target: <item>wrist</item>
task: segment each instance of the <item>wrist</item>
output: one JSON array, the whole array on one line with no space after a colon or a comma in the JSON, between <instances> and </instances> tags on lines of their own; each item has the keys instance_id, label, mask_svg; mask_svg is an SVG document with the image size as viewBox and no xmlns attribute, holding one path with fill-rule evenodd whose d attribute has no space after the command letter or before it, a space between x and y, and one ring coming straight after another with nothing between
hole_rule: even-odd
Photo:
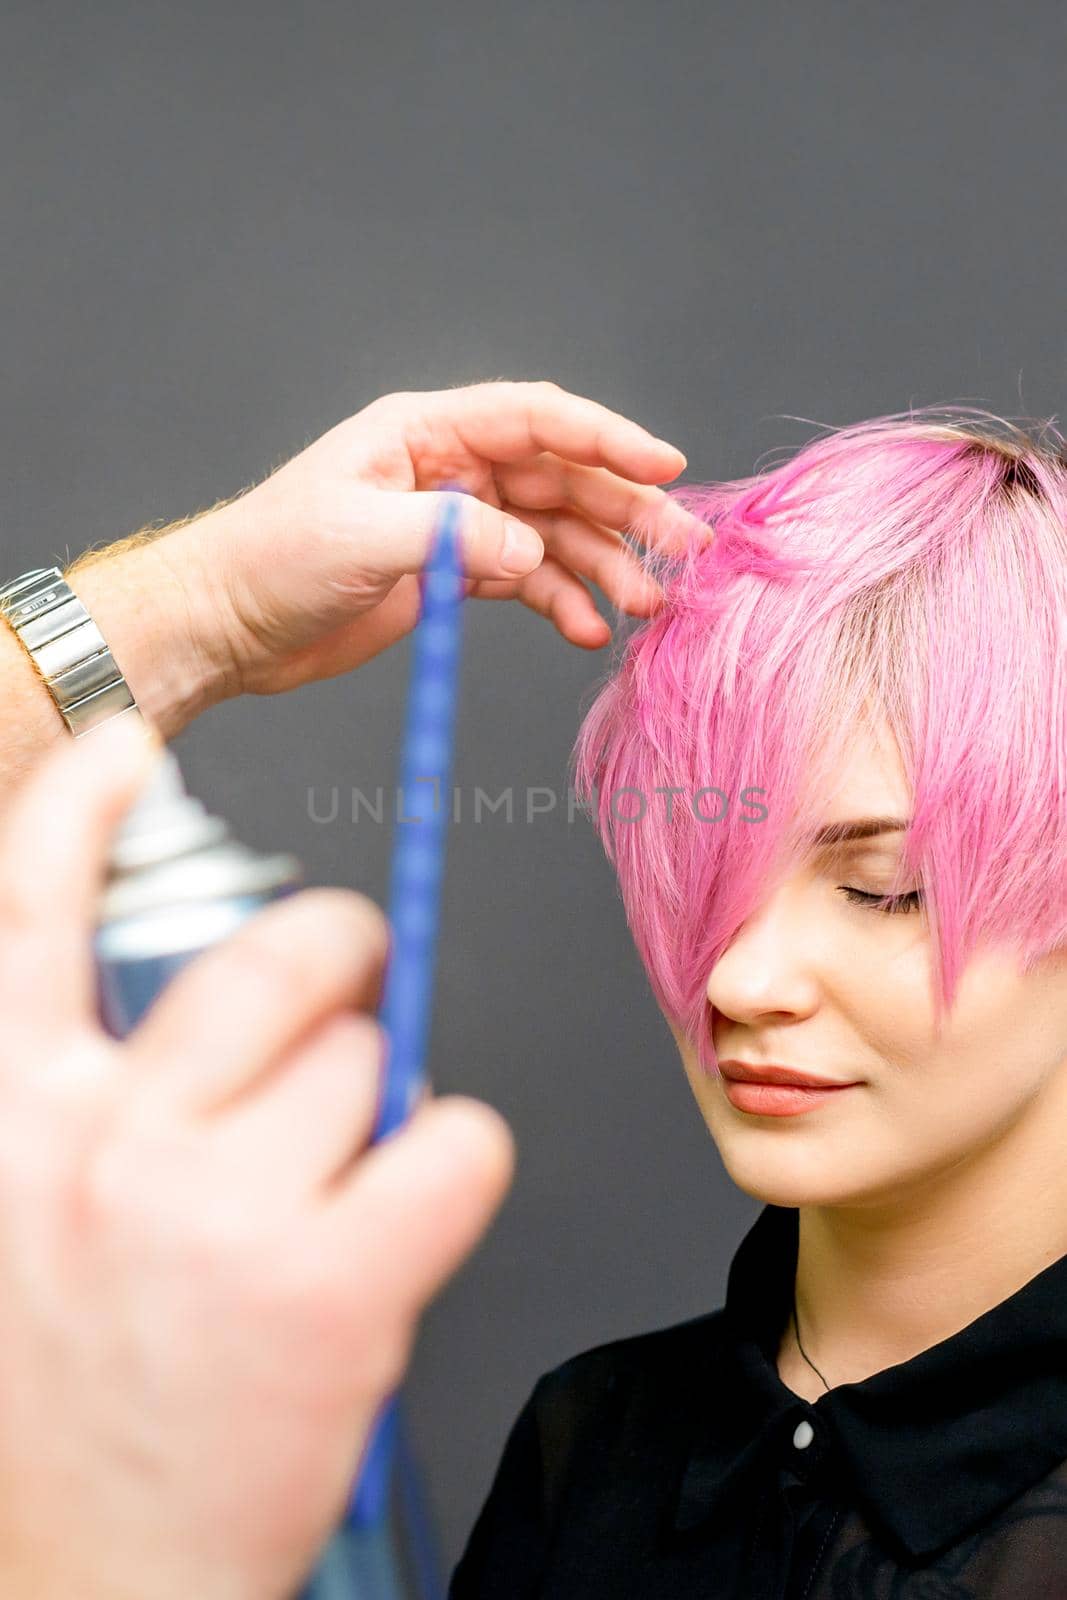
<instances>
[{"instance_id":1,"label":"wrist","mask_svg":"<svg viewBox=\"0 0 1067 1600\"><path fill-rule=\"evenodd\" d=\"M65 578L97 624L142 713L168 741L204 711L235 693L223 621L216 603L206 548L210 543L212 513L142 542L126 543L79 558L65 571Z\"/></svg>"}]
</instances>

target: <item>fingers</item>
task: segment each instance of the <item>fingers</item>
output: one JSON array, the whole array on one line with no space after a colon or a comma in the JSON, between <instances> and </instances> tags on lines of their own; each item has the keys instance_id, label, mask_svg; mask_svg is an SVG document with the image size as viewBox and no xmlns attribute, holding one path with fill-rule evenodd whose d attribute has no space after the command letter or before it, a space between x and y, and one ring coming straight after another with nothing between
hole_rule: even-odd
<instances>
[{"instance_id":1,"label":"fingers","mask_svg":"<svg viewBox=\"0 0 1067 1600\"><path fill-rule=\"evenodd\" d=\"M23 781L10 804L0 840L0 990L4 995L5 1029L39 1026L45 1015L50 1027L84 1022L95 1014L95 973L91 949L97 899L104 880L109 842L121 818L148 779L163 745L156 731L136 714L125 714L104 723L77 739L62 737Z\"/></svg>"},{"instance_id":2,"label":"fingers","mask_svg":"<svg viewBox=\"0 0 1067 1600\"><path fill-rule=\"evenodd\" d=\"M324 1020L302 1044L288 1054L255 1095L242 1097L226 1115L212 1120L210 1136L217 1145L224 1168L237 1181L242 1170L272 1173L272 1190L277 1198L302 1197L330 1183L370 1143L388 1051L388 1038L375 1017L346 1010Z\"/></svg>"},{"instance_id":3,"label":"fingers","mask_svg":"<svg viewBox=\"0 0 1067 1600\"><path fill-rule=\"evenodd\" d=\"M484 599L518 598L529 608L548 619L563 637L577 646L591 650L601 648L611 637L611 627L599 614L591 595L582 582L553 558L547 556L538 569L515 585L506 586L485 582L476 583L472 592L473 598Z\"/></svg>"},{"instance_id":4,"label":"fingers","mask_svg":"<svg viewBox=\"0 0 1067 1600\"><path fill-rule=\"evenodd\" d=\"M473 1249L491 1222L511 1184L515 1166L515 1142L509 1126L493 1108L467 1096L451 1095L424 1101L401 1128L371 1148L323 1204L316 1223L317 1247L328 1271L342 1261L353 1285L362 1285L379 1302L409 1318L417 1316Z\"/></svg>"},{"instance_id":5,"label":"fingers","mask_svg":"<svg viewBox=\"0 0 1067 1600\"><path fill-rule=\"evenodd\" d=\"M643 570L640 559L623 536L612 529L600 526L581 516L565 511L550 511L530 514L549 554L564 568L594 582L619 610L645 616L662 604L663 592L654 578ZM527 589L543 568L545 563L520 581L520 595L524 598Z\"/></svg>"},{"instance_id":6,"label":"fingers","mask_svg":"<svg viewBox=\"0 0 1067 1600\"><path fill-rule=\"evenodd\" d=\"M686 465L686 457L675 446L655 437L637 423L593 401L570 393L552 382L493 382L433 393L424 397L453 426L469 451L497 462L512 462L543 449L584 465L609 467L640 483L655 484L672 480Z\"/></svg>"},{"instance_id":7,"label":"fingers","mask_svg":"<svg viewBox=\"0 0 1067 1600\"><path fill-rule=\"evenodd\" d=\"M460 500L457 530L462 572L474 578L524 574L537 565L543 554L543 543L530 525L469 494L456 491L385 491L369 496L362 502L349 536L361 587L421 571L429 558L436 528L450 493ZM519 549L515 555L509 553L508 534L518 541Z\"/></svg>"},{"instance_id":8,"label":"fingers","mask_svg":"<svg viewBox=\"0 0 1067 1600\"><path fill-rule=\"evenodd\" d=\"M695 521L660 487L636 484L602 468L584 467L547 453L532 459L500 467L494 472L503 503L521 517L526 509L541 510L570 506L594 522L615 530L641 529L652 542L659 542L673 532L690 533Z\"/></svg>"},{"instance_id":9,"label":"fingers","mask_svg":"<svg viewBox=\"0 0 1067 1600\"><path fill-rule=\"evenodd\" d=\"M174 976L127 1039L127 1047L135 1061L134 1083L144 1097L191 1114L216 1112L235 1097L257 1089L270 1070L324 1018L341 1009L366 1010L377 1005L389 943L388 923L376 904L352 891L317 887L268 905L224 942L197 956Z\"/></svg>"},{"instance_id":10,"label":"fingers","mask_svg":"<svg viewBox=\"0 0 1067 1600\"><path fill-rule=\"evenodd\" d=\"M611 637L612 627L601 615L582 578L595 582L620 611L639 616L652 616L663 602L663 593L656 581L642 570L639 559L621 535L567 512L529 513L550 552L536 570L515 581L476 580L471 594L478 599L517 599L552 622L564 638L582 648L598 649Z\"/></svg>"}]
</instances>

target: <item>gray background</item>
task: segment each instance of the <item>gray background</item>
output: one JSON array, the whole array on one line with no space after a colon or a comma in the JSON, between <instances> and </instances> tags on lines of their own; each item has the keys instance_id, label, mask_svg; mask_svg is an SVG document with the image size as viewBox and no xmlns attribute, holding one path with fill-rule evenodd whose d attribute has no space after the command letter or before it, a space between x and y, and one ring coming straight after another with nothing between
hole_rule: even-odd
<instances>
[{"instance_id":1,"label":"gray background","mask_svg":"<svg viewBox=\"0 0 1067 1600\"><path fill-rule=\"evenodd\" d=\"M734 476L814 430L781 414L838 424L913 404L962 400L1013 414L1057 414L1064 391L1064 79L1067 14L1061 4L650 3L424 4L5 3L0 51L0 178L3 200L2 556L6 575L228 496L380 393L500 377L546 377L628 413L688 452L687 479ZM540 1373L584 1347L695 1315L720 1303L731 1252L759 1206L724 1175L630 942L611 873L587 822L558 815L508 827L501 817L451 829L431 1061L436 1089L485 1097L508 1117L520 1146L516 1181L492 1232L426 1316L408 1382L409 1408L448 1567L458 1558L514 1416ZM346 679L216 708L177 740L190 785L258 845L298 850L313 881L348 884L386 899L389 828L312 821L307 791L393 784L409 643ZM611 654L579 650L521 606L483 603L468 609L455 781L467 790L562 786L578 718Z\"/></svg>"}]
</instances>

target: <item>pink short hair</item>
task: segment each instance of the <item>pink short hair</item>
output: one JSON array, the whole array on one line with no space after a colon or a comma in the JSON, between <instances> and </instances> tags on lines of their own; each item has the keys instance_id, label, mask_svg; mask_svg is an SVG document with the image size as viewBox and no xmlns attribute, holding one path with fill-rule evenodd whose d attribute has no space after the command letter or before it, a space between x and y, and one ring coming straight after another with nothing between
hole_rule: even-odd
<instances>
[{"instance_id":1,"label":"pink short hair","mask_svg":"<svg viewBox=\"0 0 1067 1600\"><path fill-rule=\"evenodd\" d=\"M824 813L853 733L872 714L887 719L902 759L912 801L899 875L889 894L908 882L922 886L932 935L936 1024L940 1030L966 964L979 941L1007 942L1019 951L1023 971L1067 941L1067 444L1049 420L1037 439L1012 422L972 407L940 406L883 416L816 437L783 463L745 479L676 487L668 499L685 511L635 525L643 566L665 590L665 603L623 642L582 723L571 758L574 785L615 868L628 922L661 1010L695 1045L704 1070L716 1071L706 987L709 972L777 876L805 856L813 825Z\"/></svg>"}]
</instances>

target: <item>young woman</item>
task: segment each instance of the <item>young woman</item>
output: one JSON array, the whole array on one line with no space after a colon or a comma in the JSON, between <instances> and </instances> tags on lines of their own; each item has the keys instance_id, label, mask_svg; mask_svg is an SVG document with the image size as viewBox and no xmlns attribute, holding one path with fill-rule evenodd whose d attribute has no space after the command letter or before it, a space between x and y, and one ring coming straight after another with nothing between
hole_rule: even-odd
<instances>
[{"instance_id":1,"label":"young woman","mask_svg":"<svg viewBox=\"0 0 1067 1600\"><path fill-rule=\"evenodd\" d=\"M450 1585L450 1600L736 1597L752 1600L964 1600L1067 1593L1067 444L1050 423L1037 435L974 408L941 406L828 432L773 469L747 479L671 491L705 526L679 548L647 537L666 604L632 634L583 722L575 751L576 783L615 867L630 928L704 1119L733 1182L766 1204L731 1262L724 1306L704 1316L587 1350L541 1377L511 1430L494 1482Z\"/></svg>"}]
</instances>

